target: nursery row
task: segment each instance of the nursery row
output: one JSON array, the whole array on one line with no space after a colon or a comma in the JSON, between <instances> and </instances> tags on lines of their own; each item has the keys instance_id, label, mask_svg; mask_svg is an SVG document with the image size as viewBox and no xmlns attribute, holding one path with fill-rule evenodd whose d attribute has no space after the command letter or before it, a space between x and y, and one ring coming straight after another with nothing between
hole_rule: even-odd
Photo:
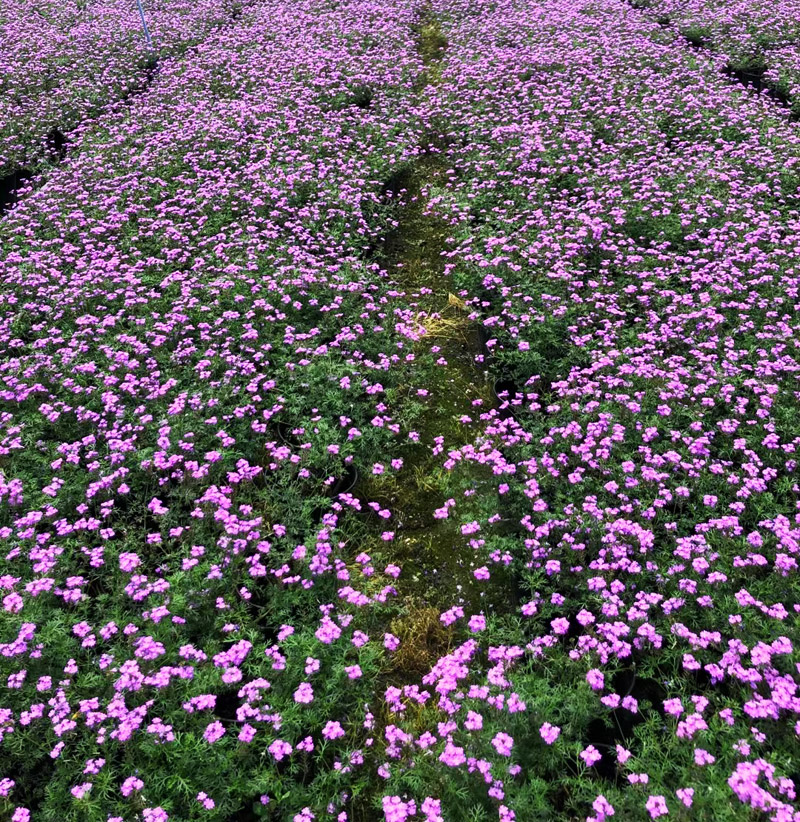
<instances>
[{"instance_id":1,"label":"nursery row","mask_svg":"<svg viewBox=\"0 0 800 822\"><path fill-rule=\"evenodd\" d=\"M136 2L84 0L29 2L10 0L0 8L0 38L4 44L0 58L0 180L23 167L29 171L38 170L45 161L52 161L63 155L69 135L76 127L97 115L103 107L127 99L149 84L160 60L180 55L218 26L231 23L246 4L235 0L210 0L198 3L181 0L160 0L145 3L148 28L151 34L152 48L147 44Z\"/></svg>"},{"instance_id":2,"label":"nursery row","mask_svg":"<svg viewBox=\"0 0 800 822\"><path fill-rule=\"evenodd\" d=\"M672 32L624 3L442 3L438 10L449 42L447 66L430 104L455 136L446 159L455 172L435 206L455 226L447 265L489 332L487 359L511 392L504 422L488 424L481 442L450 452L444 465L455 478L469 464L492 465L504 503L483 497L451 510L482 536L481 551L520 566L532 598L519 609L525 626L487 656L487 686L501 680L529 709L502 729L515 739L516 764L541 779L503 780L508 805L552 814L553 783L560 780L572 812L606 781L602 795L627 818L685 812L712 819L741 818L737 801L793 819L791 775L797 734L796 669L791 662L797 607L797 369L798 134L774 101L754 96L724 78L714 54L694 51ZM547 767L536 732L543 723L563 730ZM443 665L423 683L451 696L453 668ZM563 690L570 679L598 692L594 704ZM520 537L497 534L510 520L522 524ZM595 818L611 814L599 801Z\"/></svg>"},{"instance_id":3,"label":"nursery row","mask_svg":"<svg viewBox=\"0 0 800 822\"><path fill-rule=\"evenodd\" d=\"M742 81L761 89L765 88L778 99L790 105L794 116L800 115L800 6L793 0L776 4L760 0L731 2L716 0L693 0L687 3L682 0L629 0L635 7L646 11L649 17L664 26L672 26L696 48L710 48L719 55L721 68Z\"/></svg>"},{"instance_id":4,"label":"nursery row","mask_svg":"<svg viewBox=\"0 0 800 822\"><path fill-rule=\"evenodd\" d=\"M355 546L367 515L382 520L384 512L331 501L352 485L356 462L364 474L401 434L390 403L415 362L393 331L388 298L369 258L389 224L382 189L406 154L421 150L405 100L423 70L413 44L411 7L293 3L246 9L233 25L218 29L181 61L166 61L147 90L123 109L109 110L81 132L67 159L3 221L2 534L8 543L3 648L13 672L3 717L3 772L16 782L8 802L40 819L227 818L238 812L285 818L291 809L350 801L349 761L391 639L368 634L365 603L377 607L391 597L395 569L375 571ZM351 573L365 589L349 603L336 594Z\"/></svg>"}]
</instances>

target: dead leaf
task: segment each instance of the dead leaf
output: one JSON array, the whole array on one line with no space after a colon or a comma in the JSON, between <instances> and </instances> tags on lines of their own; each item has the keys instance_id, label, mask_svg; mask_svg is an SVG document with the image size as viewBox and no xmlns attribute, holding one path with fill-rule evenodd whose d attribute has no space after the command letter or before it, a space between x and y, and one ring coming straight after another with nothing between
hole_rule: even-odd
<instances>
[{"instance_id":1,"label":"dead leaf","mask_svg":"<svg viewBox=\"0 0 800 822\"><path fill-rule=\"evenodd\" d=\"M452 293L448 293L448 304L457 308L465 312L467 309L466 303L458 297Z\"/></svg>"}]
</instances>

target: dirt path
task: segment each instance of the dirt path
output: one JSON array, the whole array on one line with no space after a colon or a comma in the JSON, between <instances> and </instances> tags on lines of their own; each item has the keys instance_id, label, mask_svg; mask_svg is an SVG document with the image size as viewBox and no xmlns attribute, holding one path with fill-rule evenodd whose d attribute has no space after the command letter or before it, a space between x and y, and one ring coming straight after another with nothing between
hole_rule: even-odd
<instances>
[{"instance_id":1,"label":"dirt path","mask_svg":"<svg viewBox=\"0 0 800 822\"><path fill-rule=\"evenodd\" d=\"M449 484L435 438L442 438L446 450L474 442L481 431L480 414L494 404L488 376L476 365L476 357L483 352L479 323L471 319L459 298L452 294L452 279L445 272L449 227L430 204L433 198L446 190L448 175L452 173L442 148L436 145L436 135L431 135L430 142L419 156L394 177L388 186L398 208L396 228L386 238L377 258L387 278L413 312L421 334L414 351L427 354L442 363L435 371L436 379L425 386L424 409L416 424L420 440L401 472L390 479L370 480L362 490L370 500L381 496L394 515L398 533L394 543L397 562L404 568L399 587L406 600L412 620L420 618L420 611L454 603L459 597L468 599L473 592L472 551L458 525L449 519L437 519L434 513L444 505L448 496L441 490ZM416 28L417 48L425 66L418 93L421 97L438 79L447 44L429 7L422 8ZM476 470L475 483L482 478Z\"/></svg>"},{"instance_id":2,"label":"dirt path","mask_svg":"<svg viewBox=\"0 0 800 822\"><path fill-rule=\"evenodd\" d=\"M452 495L463 496L464 472L456 484L443 467L444 452L477 441L485 426L479 415L496 405L489 377L475 358L484 353L480 324L472 318L460 299L451 292L453 281L445 271L450 227L435 210L434 199L446 192L448 177L452 172L438 135L431 134L427 145L413 161L404 165L387 184L385 193L395 203L397 224L376 252L376 259L395 298L396 307L407 309L420 333L414 345L415 356L439 360L433 379L424 385L427 396L414 396L418 386L409 389L409 400L423 405L414 425L420 440L405 457L401 471L363 478L354 492L359 498L377 501L391 511L396 532L389 555L403 570L396 584L401 614L392 621L389 629L402 641L392 659L375 697L382 697L384 688L416 683L450 648L452 631L440 621L441 612L457 603L477 614L487 603L486 586L475 579L473 571L481 563L456 519L437 516ZM423 69L416 91L421 100L437 84L448 44L429 5L421 8L415 30ZM468 469L468 486L477 489L491 481L491 469L476 464ZM354 822L375 818L367 795L353 803ZM391 719L381 711L377 716L379 726Z\"/></svg>"}]
</instances>

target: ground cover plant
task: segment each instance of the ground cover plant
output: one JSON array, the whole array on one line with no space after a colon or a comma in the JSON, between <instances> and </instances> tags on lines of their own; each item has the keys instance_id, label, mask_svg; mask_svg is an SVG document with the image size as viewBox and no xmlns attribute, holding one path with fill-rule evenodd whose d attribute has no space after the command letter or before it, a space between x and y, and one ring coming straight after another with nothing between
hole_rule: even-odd
<instances>
[{"instance_id":1,"label":"ground cover plant","mask_svg":"<svg viewBox=\"0 0 800 822\"><path fill-rule=\"evenodd\" d=\"M733 83L720 50L693 48L679 28L624 0L310 0L269 4L251 0L212 24L221 6L189 16L191 30L136 94L83 112L60 163L44 170L0 219L0 599L0 814L13 822L411 820L798 820L798 554L800 550L798 285L800 137L782 102ZM82 10L54 9L66 31ZM114 26L97 40L116 55Z\"/></svg>"},{"instance_id":2,"label":"ground cover plant","mask_svg":"<svg viewBox=\"0 0 800 822\"><path fill-rule=\"evenodd\" d=\"M165 0L148 4L147 16L154 35L147 43L136 3L77 0L73 2L25 2L11 0L0 7L0 37L4 43L0 63L0 212L9 204L14 189L62 159L68 142L81 124L90 122L104 107L122 103L147 88L162 61L179 57L215 28L232 23L248 0L214 0L198 3Z\"/></svg>"},{"instance_id":3,"label":"ground cover plant","mask_svg":"<svg viewBox=\"0 0 800 822\"><path fill-rule=\"evenodd\" d=\"M774 5L760 2L722 3L715 0L684 3L671 0L631 0L632 4L663 26L673 26L694 48L710 48L719 55L721 68L725 71L759 90L766 89L767 93L789 106L795 119L800 113L800 35L798 9L794 4L782 5L778 14Z\"/></svg>"}]
</instances>

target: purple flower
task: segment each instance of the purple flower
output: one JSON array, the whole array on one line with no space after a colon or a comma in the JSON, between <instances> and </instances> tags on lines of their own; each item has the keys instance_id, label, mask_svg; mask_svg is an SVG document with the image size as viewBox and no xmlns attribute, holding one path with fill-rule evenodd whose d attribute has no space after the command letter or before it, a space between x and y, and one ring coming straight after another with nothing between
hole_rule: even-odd
<instances>
[{"instance_id":1,"label":"purple flower","mask_svg":"<svg viewBox=\"0 0 800 822\"><path fill-rule=\"evenodd\" d=\"M416 803L412 800L404 801L398 796L383 796L382 803L385 820L385 822L404 822L416 813Z\"/></svg>"},{"instance_id":2,"label":"purple flower","mask_svg":"<svg viewBox=\"0 0 800 822\"><path fill-rule=\"evenodd\" d=\"M345 736L345 732L341 725L338 721L328 721L322 731L322 736L329 740L334 740Z\"/></svg>"},{"instance_id":3,"label":"purple flower","mask_svg":"<svg viewBox=\"0 0 800 822\"><path fill-rule=\"evenodd\" d=\"M695 764L701 767L707 765L715 763L715 757L705 750L700 748L695 748L694 753L694 758Z\"/></svg>"},{"instance_id":4,"label":"purple flower","mask_svg":"<svg viewBox=\"0 0 800 822\"><path fill-rule=\"evenodd\" d=\"M558 726L554 726L546 721L540 728L540 734L542 738L548 745L552 745L560 735L561 730Z\"/></svg>"},{"instance_id":5,"label":"purple flower","mask_svg":"<svg viewBox=\"0 0 800 822\"><path fill-rule=\"evenodd\" d=\"M457 767L463 764L467 761L463 748L456 746L448 740L443 751L439 757L439 761L450 767Z\"/></svg>"},{"instance_id":6,"label":"purple flower","mask_svg":"<svg viewBox=\"0 0 800 822\"><path fill-rule=\"evenodd\" d=\"M71 788L71 793L76 799L80 800L89 793L92 787L92 782L85 782Z\"/></svg>"},{"instance_id":7,"label":"purple flower","mask_svg":"<svg viewBox=\"0 0 800 822\"><path fill-rule=\"evenodd\" d=\"M294 692L294 700L296 703L307 704L311 703L314 698L313 689L310 683L306 682L302 682Z\"/></svg>"},{"instance_id":8,"label":"purple flower","mask_svg":"<svg viewBox=\"0 0 800 822\"><path fill-rule=\"evenodd\" d=\"M481 614L482 615L472 615L468 623L469 630L473 633L477 633L486 630L486 621L485 616Z\"/></svg>"},{"instance_id":9,"label":"purple flower","mask_svg":"<svg viewBox=\"0 0 800 822\"><path fill-rule=\"evenodd\" d=\"M602 757L598 750L594 746L590 745L582 751L580 755L587 767L591 767L599 761Z\"/></svg>"},{"instance_id":10,"label":"purple flower","mask_svg":"<svg viewBox=\"0 0 800 822\"><path fill-rule=\"evenodd\" d=\"M430 797L426 797L423 801L421 807L421 812L426 815L424 822L444 822L444 819L442 815L442 809L441 800Z\"/></svg>"},{"instance_id":11,"label":"purple flower","mask_svg":"<svg viewBox=\"0 0 800 822\"><path fill-rule=\"evenodd\" d=\"M603 690L605 683L605 679L603 673L597 669L593 669L587 672L586 679L588 683L593 690Z\"/></svg>"},{"instance_id":12,"label":"purple flower","mask_svg":"<svg viewBox=\"0 0 800 822\"><path fill-rule=\"evenodd\" d=\"M279 762L292 753L292 745L283 740L275 739L268 747L269 752L277 762Z\"/></svg>"},{"instance_id":13,"label":"purple flower","mask_svg":"<svg viewBox=\"0 0 800 822\"><path fill-rule=\"evenodd\" d=\"M467 714L467 718L464 723L465 728L472 731L482 730L483 724L483 717L479 713L469 710Z\"/></svg>"},{"instance_id":14,"label":"purple flower","mask_svg":"<svg viewBox=\"0 0 800 822\"><path fill-rule=\"evenodd\" d=\"M121 786L120 791L124 797L128 797L135 791L141 791L144 786L144 782L137 777L131 776L124 780Z\"/></svg>"},{"instance_id":15,"label":"purple flower","mask_svg":"<svg viewBox=\"0 0 800 822\"><path fill-rule=\"evenodd\" d=\"M502 756L510 756L511 754L513 743L513 738L504 732L498 732L492 740L492 744L497 752Z\"/></svg>"},{"instance_id":16,"label":"purple flower","mask_svg":"<svg viewBox=\"0 0 800 822\"><path fill-rule=\"evenodd\" d=\"M207 726L203 735L204 739L209 743L214 743L224 736L226 732L223 724L218 721L214 721Z\"/></svg>"},{"instance_id":17,"label":"purple flower","mask_svg":"<svg viewBox=\"0 0 800 822\"><path fill-rule=\"evenodd\" d=\"M203 805L205 809L210 810L215 809L215 804L214 800L209 797L203 790L197 794L196 799L199 802Z\"/></svg>"},{"instance_id":18,"label":"purple flower","mask_svg":"<svg viewBox=\"0 0 800 822\"><path fill-rule=\"evenodd\" d=\"M651 817L654 819L669 813L664 796L662 795L650 795L645 805L645 806Z\"/></svg>"},{"instance_id":19,"label":"purple flower","mask_svg":"<svg viewBox=\"0 0 800 822\"><path fill-rule=\"evenodd\" d=\"M601 822L611 816L615 815L615 809L606 798L600 793L592 803L593 809L597 815L597 819Z\"/></svg>"}]
</instances>

